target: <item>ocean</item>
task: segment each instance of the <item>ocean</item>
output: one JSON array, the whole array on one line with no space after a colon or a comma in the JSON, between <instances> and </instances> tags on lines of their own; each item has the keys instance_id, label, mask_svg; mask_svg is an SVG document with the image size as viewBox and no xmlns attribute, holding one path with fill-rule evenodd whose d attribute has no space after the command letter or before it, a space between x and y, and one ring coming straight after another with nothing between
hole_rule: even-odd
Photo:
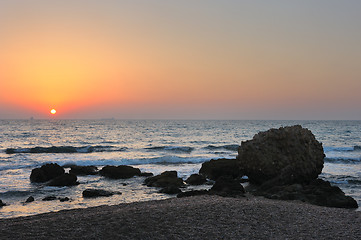
<instances>
[{"instance_id":1,"label":"ocean","mask_svg":"<svg viewBox=\"0 0 361 240\"><path fill-rule=\"evenodd\" d=\"M262 121L188 120L117 120L113 119L99 120L42 120L31 119L27 120L0 120L0 199L8 205L0 209L0 218L7 218L32 215L46 212L77 208L170 198L175 196L158 193L159 189L143 186L144 177L135 177L130 179L110 180L100 176L78 176L79 185L70 187L50 187L43 184L31 183L29 179L31 170L46 163L57 163L62 166L72 164L84 166L95 165L100 169L106 165L130 165L155 175L167 170L176 170L184 180L193 173L198 173L202 163L211 159L232 158L237 157L237 149L241 142L252 138L256 133L270 129L299 124L312 131L318 141L322 142L326 156L323 171L319 177L326 180L339 187L348 195L353 196L361 206L361 121ZM82 191L88 188L99 188L123 193L107 197L88 199L82 198ZM44 197L52 195L59 197L68 197L71 201L41 201ZM35 202L24 203L29 196L34 196ZM48 150L53 146L59 147L56 152ZM199 186L192 189L206 188L210 186Z\"/></svg>"}]
</instances>

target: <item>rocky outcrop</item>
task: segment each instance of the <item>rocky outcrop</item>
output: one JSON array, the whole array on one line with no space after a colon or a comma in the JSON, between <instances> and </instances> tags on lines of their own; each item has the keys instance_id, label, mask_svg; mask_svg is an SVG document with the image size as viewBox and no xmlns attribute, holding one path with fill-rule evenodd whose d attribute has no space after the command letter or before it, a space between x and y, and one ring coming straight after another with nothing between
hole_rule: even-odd
<instances>
[{"instance_id":1,"label":"rocky outcrop","mask_svg":"<svg viewBox=\"0 0 361 240\"><path fill-rule=\"evenodd\" d=\"M344 194L340 188L336 186L332 186L329 182L319 179L316 179L306 184L296 184L286 185L278 186L280 185L270 186L266 187L262 185L254 189L254 195L261 195L267 198L273 199L288 200L297 200L310 203L315 205L331 207L344 208L357 208L358 206L357 202L351 197Z\"/></svg>"},{"instance_id":2,"label":"rocky outcrop","mask_svg":"<svg viewBox=\"0 0 361 240\"><path fill-rule=\"evenodd\" d=\"M207 182L206 178L204 176L197 174L192 174L190 177L185 180L186 183L190 185L201 185Z\"/></svg>"},{"instance_id":3,"label":"rocky outcrop","mask_svg":"<svg viewBox=\"0 0 361 240\"><path fill-rule=\"evenodd\" d=\"M94 175L98 174L98 170L96 166L79 166L73 165L70 170L69 173L76 175Z\"/></svg>"},{"instance_id":4,"label":"rocky outcrop","mask_svg":"<svg viewBox=\"0 0 361 240\"><path fill-rule=\"evenodd\" d=\"M65 173L61 175L49 181L50 182L46 184L49 186L56 186L60 187L65 186L71 186L76 185L78 184L77 180L77 176L73 174Z\"/></svg>"},{"instance_id":5,"label":"rocky outcrop","mask_svg":"<svg viewBox=\"0 0 361 240\"><path fill-rule=\"evenodd\" d=\"M84 190L82 194L83 198L87 198L104 197L108 197L114 195L114 193L109 191L98 189L87 189L85 190Z\"/></svg>"},{"instance_id":6,"label":"rocky outcrop","mask_svg":"<svg viewBox=\"0 0 361 240\"><path fill-rule=\"evenodd\" d=\"M100 175L104 176L108 178L115 179L125 179L130 178L135 176L139 176L141 175L141 171L137 168L136 168L129 166L123 165L119 165L121 166L106 166L104 167L99 171Z\"/></svg>"},{"instance_id":7,"label":"rocky outcrop","mask_svg":"<svg viewBox=\"0 0 361 240\"><path fill-rule=\"evenodd\" d=\"M240 170L239 166L239 162L235 159L220 159L216 160L211 160L203 163L201 168L198 173L212 180L217 180L219 177L224 176L231 176L232 178L236 178L241 176L243 175Z\"/></svg>"},{"instance_id":8,"label":"rocky outcrop","mask_svg":"<svg viewBox=\"0 0 361 240\"><path fill-rule=\"evenodd\" d=\"M55 163L49 163L51 164L46 164L40 167L41 168L36 168L32 170L30 177L31 182L46 182L61 175L65 172L63 168L57 164Z\"/></svg>"},{"instance_id":9,"label":"rocky outcrop","mask_svg":"<svg viewBox=\"0 0 361 240\"><path fill-rule=\"evenodd\" d=\"M241 170L247 175L251 183L261 184L272 179L280 184L305 183L309 182L314 179L321 173L323 166L325 156L323 150L322 144L317 141L311 131L300 126L300 125L289 127L282 127L278 129L271 129L265 132L261 132L255 135L252 140L246 141L242 143L238 150L238 159Z\"/></svg>"},{"instance_id":10,"label":"rocky outcrop","mask_svg":"<svg viewBox=\"0 0 361 240\"><path fill-rule=\"evenodd\" d=\"M246 192L245 191L243 187L238 180L236 180L230 176L220 176L216 181L212 188L211 188L209 192L210 194L214 194L222 196L232 197L237 196L244 196L242 195Z\"/></svg>"},{"instance_id":11,"label":"rocky outcrop","mask_svg":"<svg viewBox=\"0 0 361 240\"><path fill-rule=\"evenodd\" d=\"M6 206L6 205L0 198L0 208L4 206Z\"/></svg>"},{"instance_id":12,"label":"rocky outcrop","mask_svg":"<svg viewBox=\"0 0 361 240\"><path fill-rule=\"evenodd\" d=\"M145 179L145 184L150 187L166 187L171 186L180 187L184 185L183 181L180 177L179 179L176 171L165 171L159 175Z\"/></svg>"}]
</instances>

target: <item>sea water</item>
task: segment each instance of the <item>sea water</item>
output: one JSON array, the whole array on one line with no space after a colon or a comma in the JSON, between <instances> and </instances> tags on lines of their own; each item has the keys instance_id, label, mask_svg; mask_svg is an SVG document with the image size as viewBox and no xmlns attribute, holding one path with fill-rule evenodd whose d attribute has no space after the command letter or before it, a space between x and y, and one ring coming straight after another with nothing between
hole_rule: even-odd
<instances>
[{"instance_id":1,"label":"sea water","mask_svg":"<svg viewBox=\"0 0 361 240\"><path fill-rule=\"evenodd\" d=\"M320 177L339 187L347 194L355 198L361 205L361 121L227 121L219 120L215 121L205 120L189 121L161 120L32 120L0 120L0 199L8 205L0 209L0 218L24 216L59 210L140 201L163 199L175 196L158 193L159 189L143 186L144 177L135 177L130 179L110 180L98 175L78 177L79 185L70 187L50 187L43 184L29 182L29 177L32 169L47 163L57 163L62 166L73 164L82 166L95 165L100 169L106 165L129 165L139 168L145 172L151 172L155 175L167 170L177 170L179 177L185 179L194 173L198 173L202 163L211 159L228 158L236 158L238 145L243 141L251 139L256 133L270 129L299 124L313 132L317 140L322 142L326 156L323 171ZM123 193L107 197L92 199L82 199L82 191L88 188L96 188ZM41 201L44 197L53 195L59 197L68 197L70 201L62 202L58 200L50 201ZM24 203L29 196L34 196L35 202ZM201 186L197 188L209 188L209 186Z\"/></svg>"}]
</instances>

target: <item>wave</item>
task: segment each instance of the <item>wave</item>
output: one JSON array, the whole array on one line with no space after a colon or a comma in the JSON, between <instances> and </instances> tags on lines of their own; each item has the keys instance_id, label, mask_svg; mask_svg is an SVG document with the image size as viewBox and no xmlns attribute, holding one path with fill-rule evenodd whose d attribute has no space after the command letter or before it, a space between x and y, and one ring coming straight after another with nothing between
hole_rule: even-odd
<instances>
[{"instance_id":1,"label":"wave","mask_svg":"<svg viewBox=\"0 0 361 240\"><path fill-rule=\"evenodd\" d=\"M350 164L359 164L361 163L361 159L359 158L340 158L342 157L336 158L331 158L327 157L323 160L326 162L331 163Z\"/></svg>"},{"instance_id":2,"label":"wave","mask_svg":"<svg viewBox=\"0 0 361 240\"><path fill-rule=\"evenodd\" d=\"M121 165L133 165L156 164L197 164L205 162L210 160L210 158L200 157L181 157L175 156L169 155L171 156L166 156L150 158L128 159L105 159L91 160L93 159L85 160L63 160L49 161L33 164L20 164L9 166L0 166L0 171L3 171L17 169L22 169L26 168L31 169L38 167L47 163L56 163L66 168L72 165L83 166L95 166L116 165L114 166ZM216 157L211 159L217 159Z\"/></svg>"},{"instance_id":3,"label":"wave","mask_svg":"<svg viewBox=\"0 0 361 240\"><path fill-rule=\"evenodd\" d=\"M6 154L25 153L82 153L103 152L113 152L124 151L128 148L124 147L120 148L119 147L109 146L104 146L98 145L96 146L84 146L80 147L68 146L60 146L44 147L22 148L7 148L5 151Z\"/></svg>"},{"instance_id":4,"label":"wave","mask_svg":"<svg viewBox=\"0 0 361 240\"><path fill-rule=\"evenodd\" d=\"M361 146L355 145L357 146L349 147L324 147L324 152L361 152Z\"/></svg>"},{"instance_id":5,"label":"wave","mask_svg":"<svg viewBox=\"0 0 361 240\"><path fill-rule=\"evenodd\" d=\"M181 146L157 146L153 147L150 147L144 148L151 151L163 151L180 152L191 153L194 149L193 147Z\"/></svg>"},{"instance_id":6,"label":"wave","mask_svg":"<svg viewBox=\"0 0 361 240\"><path fill-rule=\"evenodd\" d=\"M209 145L206 147L205 148L205 149L212 150L216 150L223 149L231 151L238 151L239 145L235 144L232 144L228 145L223 145L219 146Z\"/></svg>"}]
</instances>

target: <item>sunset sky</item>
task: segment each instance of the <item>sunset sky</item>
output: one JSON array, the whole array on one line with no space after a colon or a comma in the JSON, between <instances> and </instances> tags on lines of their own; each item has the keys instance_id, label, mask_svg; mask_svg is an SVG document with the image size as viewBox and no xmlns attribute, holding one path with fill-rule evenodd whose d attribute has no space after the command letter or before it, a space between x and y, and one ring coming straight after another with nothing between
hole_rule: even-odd
<instances>
[{"instance_id":1,"label":"sunset sky","mask_svg":"<svg viewBox=\"0 0 361 240\"><path fill-rule=\"evenodd\" d=\"M318 0L230 1L179 1L63 0L0 0L0 119L7 118L167 118L200 119L361 119L361 1ZM58 112L51 116L50 111L53 107Z\"/></svg>"}]
</instances>

